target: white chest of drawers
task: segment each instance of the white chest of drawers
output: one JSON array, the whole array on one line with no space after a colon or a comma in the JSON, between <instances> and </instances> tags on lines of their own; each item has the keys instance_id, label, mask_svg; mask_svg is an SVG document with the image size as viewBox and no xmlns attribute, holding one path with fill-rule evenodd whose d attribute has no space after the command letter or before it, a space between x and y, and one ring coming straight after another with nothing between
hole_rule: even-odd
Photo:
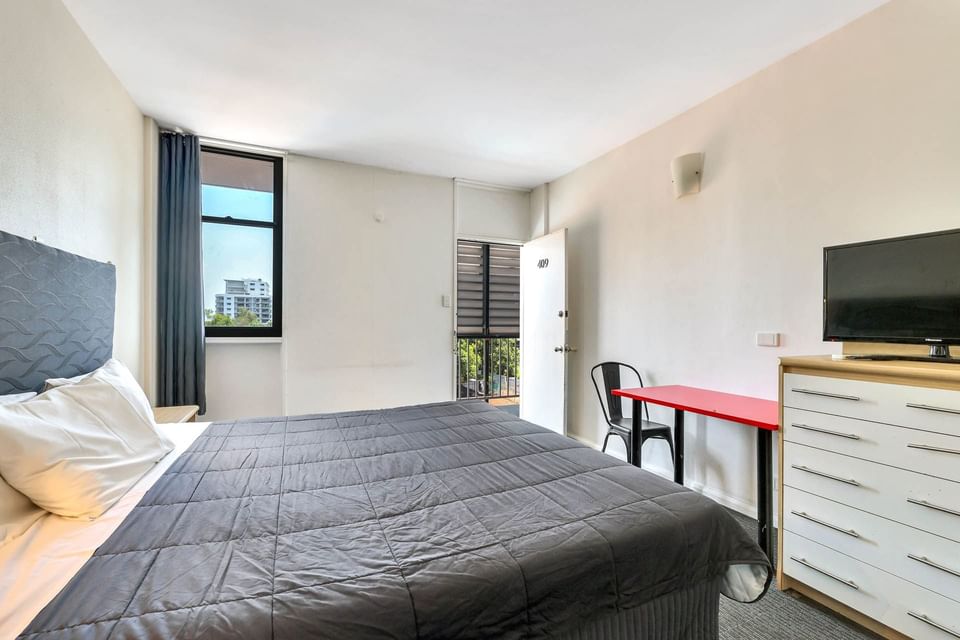
<instances>
[{"instance_id":1,"label":"white chest of drawers","mask_svg":"<svg viewBox=\"0 0 960 640\"><path fill-rule=\"evenodd\" d=\"M778 582L782 590L793 588L888 638L960 640L960 365L833 360L828 357L794 357L781 360L781 401Z\"/></svg>"}]
</instances>

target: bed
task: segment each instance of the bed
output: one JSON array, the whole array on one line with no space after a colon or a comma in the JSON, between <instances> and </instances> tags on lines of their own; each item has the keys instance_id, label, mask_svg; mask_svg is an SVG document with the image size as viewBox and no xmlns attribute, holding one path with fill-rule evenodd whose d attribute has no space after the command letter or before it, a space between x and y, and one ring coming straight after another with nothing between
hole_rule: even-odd
<instances>
[{"instance_id":1,"label":"bed","mask_svg":"<svg viewBox=\"0 0 960 640\"><path fill-rule=\"evenodd\" d=\"M168 427L178 445L118 503L93 523L77 523L48 514L10 545L0 548L0 635L20 634L24 638L472 638L716 638L719 594L748 602L763 596L770 579L769 563L758 547L723 508L696 493L478 401Z\"/></svg>"}]
</instances>

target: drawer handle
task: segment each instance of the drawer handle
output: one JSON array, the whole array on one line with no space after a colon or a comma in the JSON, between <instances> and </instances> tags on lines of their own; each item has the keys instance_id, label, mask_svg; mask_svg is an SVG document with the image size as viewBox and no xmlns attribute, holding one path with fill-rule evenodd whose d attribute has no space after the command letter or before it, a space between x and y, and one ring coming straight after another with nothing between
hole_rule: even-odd
<instances>
[{"instance_id":1,"label":"drawer handle","mask_svg":"<svg viewBox=\"0 0 960 640\"><path fill-rule=\"evenodd\" d=\"M907 610L908 615L942 631L957 638L960 638L960 631L955 630L933 620L924 614L923 614Z\"/></svg>"},{"instance_id":2,"label":"drawer handle","mask_svg":"<svg viewBox=\"0 0 960 640\"><path fill-rule=\"evenodd\" d=\"M960 450L940 447L916 443L908 443L907 447L917 449L936 452L960 455Z\"/></svg>"},{"instance_id":3,"label":"drawer handle","mask_svg":"<svg viewBox=\"0 0 960 640\"><path fill-rule=\"evenodd\" d=\"M790 466L795 469L819 476L837 481L857 487L862 486L856 480L844 478L831 474L810 468L803 465L798 465L794 464Z\"/></svg>"},{"instance_id":4,"label":"drawer handle","mask_svg":"<svg viewBox=\"0 0 960 640\"><path fill-rule=\"evenodd\" d=\"M791 426L797 428L815 432L855 440L860 440L860 436L856 434L838 432L808 425L799 423L792 423Z\"/></svg>"},{"instance_id":5,"label":"drawer handle","mask_svg":"<svg viewBox=\"0 0 960 640\"><path fill-rule=\"evenodd\" d=\"M956 409L940 407L930 405L922 404L910 403L906 403L906 407L911 408L920 409L938 412L960 415L960 409Z\"/></svg>"},{"instance_id":6,"label":"drawer handle","mask_svg":"<svg viewBox=\"0 0 960 640\"><path fill-rule=\"evenodd\" d=\"M919 556L908 552L907 557L913 560L955 576L960 578L960 572L949 567L947 567L929 559L924 556Z\"/></svg>"},{"instance_id":7,"label":"drawer handle","mask_svg":"<svg viewBox=\"0 0 960 640\"><path fill-rule=\"evenodd\" d=\"M922 499L907 498L907 502L917 505L923 506L931 509L954 515L960 517L960 512L950 508L934 504Z\"/></svg>"},{"instance_id":8,"label":"drawer handle","mask_svg":"<svg viewBox=\"0 0 960 640\"><path fill-rule=\"evenodd\" d=\"M790 556L791 559L821 574L833 579L858 591L860 588L854 581L842 578L828 571L818 567L807 561L806 559L795 556Z\"/></svg>"},{"instance_id":9,"label":"drawer handle","mask_svg":"<svg viewBox=\"0 0 960 640\"><path fill-rule=\"evenodd\" d=\"M839 399L855 401L861 401L860 397L848 395L838 394L814 390L799 388L793 388L792 391L796 393Z\"/></svg>"},{"instance_id":10,"label":"drawer handle","mask_svg":"<svg viewBox=\"0 0 960 640\"><path fill-rule=\"evenodd\" d=\"M855 538L859 538L861 535L852 529L845 529L839 526L827 522L810 515L802 511L796 511L792 510L791 513L802 518L842 533Z\"/></svg>"}]
</instances>

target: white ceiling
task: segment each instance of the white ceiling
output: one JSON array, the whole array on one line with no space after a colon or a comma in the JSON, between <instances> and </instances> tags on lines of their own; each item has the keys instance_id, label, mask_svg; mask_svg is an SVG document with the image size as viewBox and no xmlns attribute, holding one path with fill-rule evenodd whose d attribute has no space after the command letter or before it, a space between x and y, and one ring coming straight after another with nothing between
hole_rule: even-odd
<instances>
[{"instance_id":1,"label":"white ceiling","mask_svg":"<svg viewBox=\"0 0 960 640\"><path fill-rule=\"evenodd\" d=\"M160 121L211 137L290 150L297 153L416 172L531 187L557 177L644 132L882 4L883 0L68 0L64 2L142 110Z\"/></svg>"}]
</instances>

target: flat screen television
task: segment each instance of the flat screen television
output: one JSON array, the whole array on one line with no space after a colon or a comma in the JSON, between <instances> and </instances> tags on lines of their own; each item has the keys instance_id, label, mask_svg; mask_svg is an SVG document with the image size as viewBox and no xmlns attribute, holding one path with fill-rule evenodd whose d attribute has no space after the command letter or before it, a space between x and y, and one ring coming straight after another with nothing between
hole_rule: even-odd
<instances>
[{"instance_id":1,"label":"flat screen television","mask_svg":"<svg viewBox=\"0 0 960 640\"><path fill-rule=\"evenodd\" d=\"M931 344L930 356L949 356L946 345L960 344L960 229L824 248L824 296L823 333L825 341L856 341Z\"/></svg>"}]
</instances>

